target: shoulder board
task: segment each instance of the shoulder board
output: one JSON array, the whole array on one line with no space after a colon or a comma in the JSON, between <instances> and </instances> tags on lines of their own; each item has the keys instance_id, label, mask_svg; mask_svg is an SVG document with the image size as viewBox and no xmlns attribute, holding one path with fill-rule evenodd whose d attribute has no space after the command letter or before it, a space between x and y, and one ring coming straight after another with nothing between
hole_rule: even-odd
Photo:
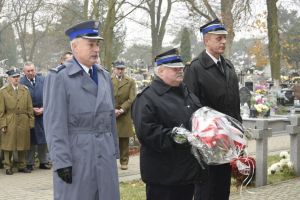
<instances>
[{"instance_id":1,"label":"shoulder board","mask_svg":"<svg viewBox=\"0 0 300 200\"><path fill-rule=\"evenodd\" d=\"M24 88L28 90L29 89L26 85L22 85Z\"/></svg>"},{"instance_id":2,"label":"shoulder board","mask_svg":"<svg viewBox=\"0 0 300 200\"><path fill-rule=\"evenodd\" d=\"M65 65L58 65L58 66L50 69L50 71L56 72L57 73L66 67Z\"/></svg>"},{"instance_id":3,"label":"shoulder board","mask_svg":"<svg viewBox=\"0 0 300 200\"><path fill-rule=\"evenodd\" d=\"M141 92L137 94L138 97L146 91L149 87L150 86L146 86Z\"/></svg>"},{"instance_id":4,"label":"shoulder board","mask_svg":"<svg viewBox=\"0 0 300 200\"><path fill-rule=\"evenodd\" d=\"M5 85L1 87L0 90L4 89L9 85Z\"/></svg>"}]
</instances>

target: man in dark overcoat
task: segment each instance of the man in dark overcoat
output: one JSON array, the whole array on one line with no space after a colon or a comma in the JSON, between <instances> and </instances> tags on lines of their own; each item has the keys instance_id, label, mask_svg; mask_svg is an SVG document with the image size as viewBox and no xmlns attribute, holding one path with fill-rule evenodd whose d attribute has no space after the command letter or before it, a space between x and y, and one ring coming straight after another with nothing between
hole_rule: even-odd
<instances>
[{"instance_id":1,"label":"man in dark overcoat","mask_svg":"<svg viewBox=\"0 0 300 200\"><path fill-rule=\"evenodd\" d=\"M34 165L34 156L36 152L39 160L39 169L51 169L51 166L47 163L49 163L47 156L48 150L45 135L43 123L43 93L44 77L41 75L37 75L34 63L28 61L24 65L23 70L24 76L20 79L20 83L28 87L32 98L33 110L35 118L35 125L33 129L31 129L31 147L27 154L27 168L33 171Z\"/></svg>"},{"instance_id":2,"label":"man in dark overcoat","mask_svg":"<svg viewBox=\"0 0 300 200\"><path fill-rule=\"evenodd\" d=\"M190 66L186 68L185 72L184 81L188 87L199 99L202 105L210 107L218 111L228 115L240 121L241 123L240 108L240 104L238 83L238 79L234 67L230 61L222 56L225 50L226 44L226 36L227 32L223 24L218 19L201 26L200 30L203 35L205 49L197 58L193 60ZM198 184L196 187L196 191L195 200L228 200L230 192L231 170L230 163L217 165L209 165L209 175L208 182L204 184Z\"/></svg>"},{"instance_id":3,"label":"man in dark overcoat","mask_svg":"<svg viewBox=\"0 0 300 200\"><path fill-rule=\"evenodd\" d=\"M146 183L146 195L148 200L192 200L194 192L194 183L201 181L201 168L197 161L191 153L190 145L186 144L179 144L175 143L172 136L174 132L174 127L184 127L187 129L191 129L190 118L194 111L201 107L200 103L197 97L190 92L182 82L183 78L183 70L184 66L176 48L156 56L156 60L155 77L151 84L138 94L132 108L132 116L137 136L141 144L140 161L140 167L142 180Z\"/></svg>"},{"instance_id":4,"label":"man in dark overcoat","mask_svg":"<svg viewBox=\"0 0 300 200\"><path fill-rule=\"evenodd\" d=\"M126 67L123 61L115 61L113 64L113 68L112 81L114 88L115 108L115 112L117 119L117 130L119 138L120 161L121 169L126 170L128 169L129 155L129 138L133 136L134 132L133 127L131 116L131 106L136 96L136 86L135 81L131 78L125 75L125 69Z\"/></svg>"},{"instance_id":5,"label":"man in dark overcoat","mask_svg":"<svg viewBox=\"0 0 300 200\"><path fill-rule=\"evenodd\" d=\"M69 28L66 32L71 42L71 47L73 55L73 59L51 70L45 79L43 100L44 102L44 126L48 145L54 172L54 200L120 200L119 189L117 165L117 158L119 158L118 143L118 137L116 129L116 121L114 103L113 88L110 75L102 66L98 65L100 49L100 41L104 39L100 35L100 23L92 20L80 23Z\"/></svg>"}]
</instances>

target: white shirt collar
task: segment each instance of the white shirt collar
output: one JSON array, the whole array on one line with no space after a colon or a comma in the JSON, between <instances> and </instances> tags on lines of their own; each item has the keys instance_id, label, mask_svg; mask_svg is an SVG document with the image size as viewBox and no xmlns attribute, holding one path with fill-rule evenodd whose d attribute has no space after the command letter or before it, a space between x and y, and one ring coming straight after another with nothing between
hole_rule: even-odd
<instances>
[{"instance_id":1,"label":"white shirt collar","mask_svg":"<svg viewBox=\"0 0 300 200\"><path fill-rule=\"evenodd\" d=\"M14 90L18 89L18 86L14 86L12 83L12 86Z\"/></svg>"},{"instance_id":2,"label":"white shirt collar","mask_svg":"<svg viewBox=\"0 0 300 200\"><path fill-rule=\"evenodd\" d=\"M28 79L31 83L31 81L26 75L27 81ZM33 82L35 82L35 76L33 79Z\"/></svg>"},{"instance_id":3,"label":"white shirt collar","mask_svg":"<svg viewBox=\"0 0 300 200\"><path fill-rule=\"evenodd\" d=\"M218 61L220 61L220 56L219 59L217 59L206 50L206 52L209 56L210 57L211 57L213 61L217 64Z\"/></svg>"},{"instance_id":4,"label":"white shirt collar","mask_svg":"<svg viewBox=\"0 0 300 200\"><path fill-rule=\"evenodd\" d=\"M79 63L87 74L89 74L89 69L91 69L86 66L80 63Z\"/></svg>"}]
</instances>

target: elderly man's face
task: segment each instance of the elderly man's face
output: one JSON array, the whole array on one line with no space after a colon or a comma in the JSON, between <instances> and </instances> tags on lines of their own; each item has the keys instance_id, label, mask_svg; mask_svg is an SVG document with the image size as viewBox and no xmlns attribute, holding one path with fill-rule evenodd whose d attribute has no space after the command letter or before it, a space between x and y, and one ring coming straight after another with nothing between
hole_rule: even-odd
<instances>
[{"instance_id":1,"label":"elderly man's face","mask_svg":"<svg viewBox=\"0 0 300 200\"><path fill-rule=\"evenodd\" d=\"M88 39L78 38L77 40L72 43L72 47L75 58L82 64L88 67L90 67L98 62L99 57L100 45L100 41L98 40Z\"/></svg>"},{"instance_id":2,"label":"elderly man's face","mask_svg":"<svg viewBox=\"0 0 300 200\"><path fill-rule=\"evenodd\" d=\"M26 77L31 80L35 77L36 74L35 67L34 65L25 65L23 69L23 71Z\"/></svg>"},{"instance_id":3,"label":"elderly man's face","mask_svg":"<svg viewBox=\"0 0 300 200\"><path fill-rule=\"evenodd\" d=\"M167 84L171 86L179 86L180 84L183 80L183 67L171 68L172 67L162 66L158 68L158 76Z\"/></svg>"},{"instance_id":4,"label":"elderly man's face","mask_svg":"<svg viewBox=\"0 0 300 200\"><path fill-rule=\"evenodd\" d=\"M214 56L214 57L219 58L220 55L224 53L226 46L226 35L224 34L213 34L209 33L204 36L204 40L205 46L208 52Z\"/></svg>"}]
</instances>

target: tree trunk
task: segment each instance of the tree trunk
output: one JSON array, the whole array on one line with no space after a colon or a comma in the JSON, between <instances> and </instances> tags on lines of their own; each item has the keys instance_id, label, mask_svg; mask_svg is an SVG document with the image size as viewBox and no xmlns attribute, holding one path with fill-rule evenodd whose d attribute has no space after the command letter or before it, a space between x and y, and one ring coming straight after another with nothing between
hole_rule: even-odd
<instances>
[{"instance_id":1,"label":"tree trunk","mask_svg":"<svg viewBox=\"0 0 300 200\"><path fill-rule=\"evenodd\" d=\"M231 11L233 7L234 3L235 0L221 0L221 14L223 22L225 25L228 33L226 41L226 49L224 54L228 59L232 54L232 45L235 35L234 31L233 26L234 21L232 11Z\"/></svg>"},{"instance_id":2,"label":"tree trunk","mask_svg":"<svg viewBox=\"0 0 300 200\"><path fill-rule=\"evenodd\" d=\"M269 58L270 62L272 79L276 82L279 82L280 78L280 47L279 40L278 23L277 8L276 4L277 0L266 0L268 13L267 16L267 20L268 34L269 44L268 49L269 47Z\"/></svg>"},{"instance_id":3,"label":"tree trunk","mask_svg":"<svg viewBox=\"0 0 300 200\"><path fill-rule=\"evenodd\" d=\"M116 1L114 0L109 0L108 6L108 10L106 18L104 23L103 32L104 42L103 47L104 51L103 64L110 72L111 70L112 57L113 47L113 33L114 35L113 29L115 24L116 16L115 5Z\"/></svg>"}]
</instances>

